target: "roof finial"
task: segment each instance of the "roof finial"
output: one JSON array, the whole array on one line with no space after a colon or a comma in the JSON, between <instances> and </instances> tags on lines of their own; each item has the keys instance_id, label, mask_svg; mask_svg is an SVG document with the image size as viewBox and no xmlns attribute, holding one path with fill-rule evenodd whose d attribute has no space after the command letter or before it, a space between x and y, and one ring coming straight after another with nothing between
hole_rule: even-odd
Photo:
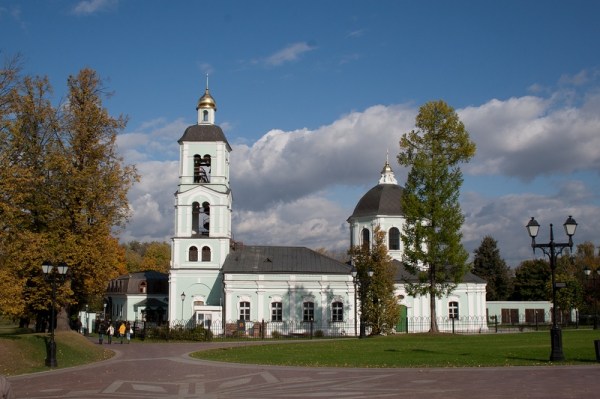
<instances>
[{"instance_id":1,"label":"roof finial","mask_svg":"<svg viewBox=\"0 0 600 399\"><path fill-rule=\"evenodd\" d=\"M206 73L206 89L207 91L209 86L208 82L209 83L208 79L209 75L210 74Z\"/></svg>"}]
</instances>

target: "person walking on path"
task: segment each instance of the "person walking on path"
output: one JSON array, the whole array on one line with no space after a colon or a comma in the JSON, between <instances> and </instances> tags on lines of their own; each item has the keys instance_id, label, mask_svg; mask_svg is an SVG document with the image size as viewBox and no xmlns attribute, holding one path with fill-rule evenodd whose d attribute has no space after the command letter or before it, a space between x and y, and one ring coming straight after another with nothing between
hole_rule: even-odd
<instances>
[{"instance_id":1,"label":"person walking on path","mask_svg":"<svg viewBox=\"0 0 600 399\"><path fill-rule=\"evenodd\" d=\"M125 338L126 329L125 322L121 322L120 326L119 327L118 334L119 332L120 343L123 344L124 336Z\"/></svg>"},{"instance_id":2,"label":"person walking on path","mask_svg":"<svg viewBox=\"0 0 600 399\"><path fill-rule=\"evenodd\" d=\"M129 344L131 339L132 331L130 322L128 321L126 325L126 335L127 343Z\"/></svg>"},{"instance_id":3,"label":"person walking on path","mask_svg":"<svg viewBox=\"0 0 600 399\"><path fill-rule=\"evenodd\" d=\"M115 330L112 324L113 323L110 323L108 329L107 336L108 334L108 344L112 344L112 338L114 334Z\"/></svg>"},{"instance_id":4,"label":"person walking on path","mask_svg":"<svg viewBox=\"0 0 600 399\"><path fill-rule=\"evenodd\" d=\"M103 321L99 323L98 330L99 344L103 344L104 335L106 334L106 326L105 321Z\"/></svg>"}]
</instances>

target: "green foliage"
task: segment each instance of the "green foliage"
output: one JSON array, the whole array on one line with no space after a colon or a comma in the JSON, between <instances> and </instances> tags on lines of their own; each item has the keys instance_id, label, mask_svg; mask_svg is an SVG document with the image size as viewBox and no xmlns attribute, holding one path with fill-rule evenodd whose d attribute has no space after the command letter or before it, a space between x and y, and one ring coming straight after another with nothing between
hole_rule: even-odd
<instances>
[{"instance_id":1,"label":"green foliage","mask_svg":"<svg viewBox=\"0 0 600 399\"><path fill-rule=\"evenodd\" d=\"M498 301L507 300L511 293L511 279L510 270L503 259L500 256L500 252L497 246L497 241L490 236L485 236L480 245L474 252L473 268L471 272L487 281L486 294L487 301Z\"/></svg>"},{"instance_id":2,"label":"green foliage","mask_svg":"<svg viewBox=\"0 0 600 399\"><path fill-rule=\"evenodd\" d=\"M547 285L551 278L551 271L549 263L545 259L525 260L515 269L514 285L514 289L511 300L529 301L546 300L550 300L551 296Z\"/></svg>"},{"instance_id":3,"label":"green foliage","mask_svg":"<svg viewBox=\"0 0 600 399\"><path fill-rule=\"evenodd\" d=\"M389 332L393 330L400 316L400 307L394 294L395 274L395 268L389 255L385 244L386 234L377 226L373 233L373 242L371 247L361 246L356 246L350 249L349 254L352 259L352 263L357 272L357 278L359 282L358 291L362 316L367 324L371 326L371 334L375 335ZM371 278L367 275L369 270L374 272Z\"/></svg>"},{"instance_id":4,"label":"green foliage","mask_svg":"<svg viewBox=\"0 0 600 399\"><path fill-rule=\"evenodd\" d=\"M422 106L416 118L417 129L403 135L400 141L401 152L398 157L399 164L410 168L402 199L402 205L406 221L402 237L404 250L403 261L407 270L420 278L418 283L406 283L410 295L430 295L431 331L437 333L435 299L451 292L461 280L467 269L468 254L461 244L462 235L460 229L464 221L458 200L463 179L459 163L467 162L474 156L476 148L455 111L443 101L432 101Z\"/></svg>"},{"instance_id":5,"label":"green foliage","mask_svg":"<svg viewBox=\"0 0 600 399\"><path fill-rule=\"evenodd\" d=\"M152 270L158 271L164 273L168 273L170 269L171 248L169 243L163 242L153 242L141 243L137 241L133 241L123 245L122 246L125 252L125 258L128 272L134 272Z\"/></svg>"},{"instance_id":6,"label":"green foliage","mask_svg":"<svg viewBox=\"0 0 600 399\"><path fill-rule=\"evenodd\" d=\"M182 326L171 328L168 326L161 326L159 327L153 327L146 330L145 335L145 339L170 340L195 341L211 341L213 337L213 333L210 330L206 329L202 326L197 326L194 328L187 328Z\"/></svg>"}]
</instances>

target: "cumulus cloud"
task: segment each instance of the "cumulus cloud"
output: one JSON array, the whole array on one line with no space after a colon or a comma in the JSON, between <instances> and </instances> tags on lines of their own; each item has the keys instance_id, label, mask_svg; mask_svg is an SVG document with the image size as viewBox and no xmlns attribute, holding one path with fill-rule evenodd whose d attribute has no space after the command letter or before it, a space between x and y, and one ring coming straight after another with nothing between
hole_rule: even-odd
<instances>
[{"instance_id":1,"label":"cumulus cloud","mask_svg":"<svg viewBox=\"0 0 600 399\"><path fill-rule=\"evenodd\" d=\"M600 224L600 188L596 182L600 164L597 150L600 146L600 95L592 90L583 95L577 105L561 103L562 96L552 92L545 96L529 96L492 100L480 105L457 110L479 149L471 163L463 165L466 187L461 196L461 205L466 217L463 229L465 247L472 253L486 234L498 240L502 256L513 266L532 256L524 226L533 215L545 229L550 222L560 227L568 215L573 215L580 223L576 242L598 239L593 227ZM388 150L391 165L400 184L406 180L407 171L397 165L398 142L402 134L413 129L417 108L407 105L377 105L341 116L333 122L313 130L301 129L291 131L271 130L253 144L234 144L231 159L231 185L233 193L233 230L235 239L251 244L308 246L342 250L348 246L347 218L362 195L377 182ZM129 193L134 217L123 238L166 239L173 234L173 194L177 188L178 140L187 125L182 121L155 120L118 138L119 147L128 159L136 160L143 179ZM493 194L468 182L482 177L495 189Z\"/></svg>"}]
</instances>

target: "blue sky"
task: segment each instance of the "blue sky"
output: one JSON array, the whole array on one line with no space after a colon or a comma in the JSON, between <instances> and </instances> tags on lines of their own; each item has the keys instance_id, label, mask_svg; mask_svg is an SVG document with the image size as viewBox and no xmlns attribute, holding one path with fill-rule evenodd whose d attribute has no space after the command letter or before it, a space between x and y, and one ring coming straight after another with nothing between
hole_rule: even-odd
<instances>
[{"instance_id":1,"label":"blue sky","mask_svg":"<svg viewBox=\"0 0 600 399\"><path fill-rule=\"evenodd\" d=\"M168 240L173 234L172 194L177 186L178 137L196 120L195 106L205 87L208 72L210 90L218 105L217 120L233 146L232 173L235 239L250 244L293 245L342 249L348 246L347 218L363 193L376 184L387 153L401 185L408 173L395 162L400 135L412 129L420 104L442 98L456 109L478 147L476 158L462 168L466 176L460 200L466 219L463 229L465 246L471 253L487 234L497 239L501 254L512 267L532 256L524 226L531 215L541 223L540 241L548 236L548 224L561 225L570 214L580 223L574 242L589 240L599 245L600 215L600 154L600 23L600 3L592 1L499 2L317 1L208 2L113 0L67 1L0 1L0 49L2 56L22 54L26 73L48 75L54 87L56 103L62 98L68 76L87 66L96 70L113 96L104 103L113 115L126 114L130 121L117 142L127 162L137 164L143 180L131 190L132 219L121 240Z\"/></svg>"}]
</instances>

